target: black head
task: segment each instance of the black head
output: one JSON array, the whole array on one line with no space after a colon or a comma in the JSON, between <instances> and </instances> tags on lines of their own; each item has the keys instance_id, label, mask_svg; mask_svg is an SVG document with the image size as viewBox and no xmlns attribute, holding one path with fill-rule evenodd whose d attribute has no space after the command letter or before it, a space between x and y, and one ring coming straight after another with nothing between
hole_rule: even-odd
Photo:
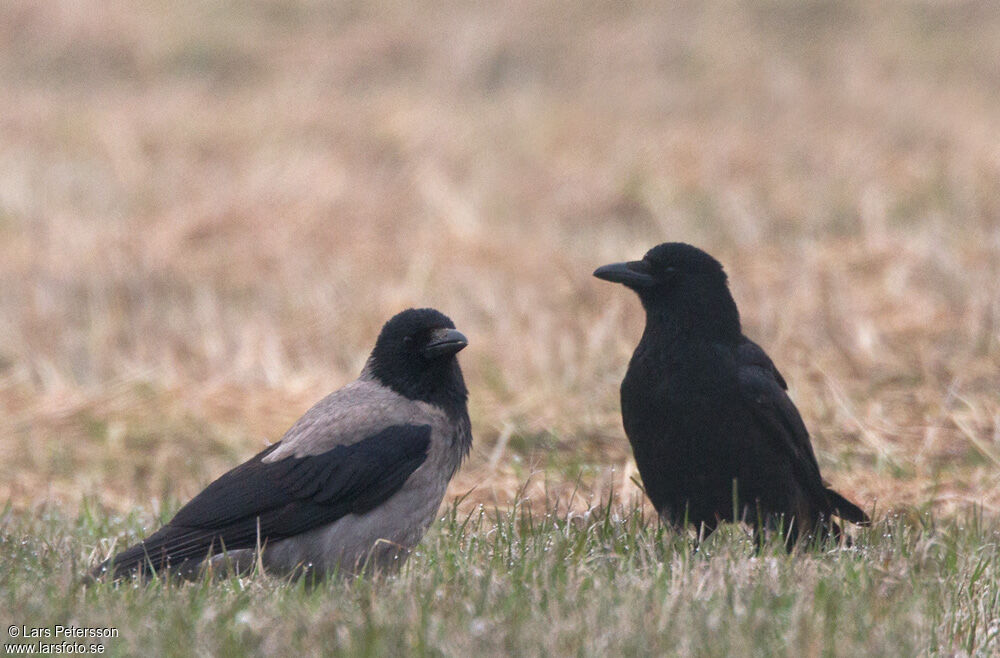
<instances>
[{"instance_id":1,"label":"black head","mask_svg":"<svg viewBox=\"0 0 1000 658\"><path fill-rule=\"evenodd\" d=\"M600 267L593 274L597 278L622 284L637 292L650 318L668 320L681 326L699 329L720 338L740 334L739 314L728 288L727 277L720 262L700 249L685 243L674 242L661 244L649 250L641 260L611 264Z\"/></svg>"},{"instance_id":2,"label":"black head","mask_svg":"<svg viewBox=\"0 0 1000 658\"><path fill-rule=\"evenodd\" d=\"M407 309L392 318L383 326L364 372L404 396L449 408L457 404L464 407L467 393L456 356L468 343L466 337L455 329L454 323L445 315L434 309Z\"/></svg>"}]
</instances>

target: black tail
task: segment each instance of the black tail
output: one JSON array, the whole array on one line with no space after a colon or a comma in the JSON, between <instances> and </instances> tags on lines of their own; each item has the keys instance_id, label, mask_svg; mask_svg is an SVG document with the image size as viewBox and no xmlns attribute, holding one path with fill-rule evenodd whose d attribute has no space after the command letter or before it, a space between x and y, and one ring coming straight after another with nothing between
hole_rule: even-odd
<instances>
[{"instance_id":1,"label":"black tail","mask_svg":"<svg viewBox=\"0 0 1000 658\"><path fill-rule=\"evenodd\" d=\"M866 526L872 524L869 516L859 507L831 488L826 488L826 493L831 506L836 514L840 518L858 525Z\"/></svg>"},{"instance_id":2,"label":"black tail","mask_svg":"<svg viewBox=\"0 0 1000 658\"><path fill-rule=\"evenodd\" d=\"M92 570L90 575L94 579L110 576L114 580L133 575L150 576L164 566L165 558L160 555L161 551L143 541L121 552L106 560Z\"/></svg>"},{"instance_id":3,"label":"black tail","mask_svg":"<svg viewBox=\"0 0 1000 658\"><path fill-rule=\"evenodd\" d=\"M167 567L175 567L196 555L200 558L211 548L211 542L205 543L203 537L198 537L201 541L190 541L190 531L167 525L146 539L113 556L92 570L90 575L94 579L110 576L115 580L135 575L147 578ZM176 550L182 547L188 550Z\"/></svg>"}]
</instances>

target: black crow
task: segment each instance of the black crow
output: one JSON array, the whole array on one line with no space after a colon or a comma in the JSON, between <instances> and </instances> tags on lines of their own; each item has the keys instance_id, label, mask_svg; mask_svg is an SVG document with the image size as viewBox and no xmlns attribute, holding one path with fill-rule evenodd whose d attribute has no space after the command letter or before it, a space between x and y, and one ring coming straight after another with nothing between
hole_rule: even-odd
<instances>
[{"instance_id":1,"label":"black crow","mask_svg":"<svg viewBox=\"0 0 1000 658\"><path fill-rule=\"evenodd\" d=\"M722 521L742 520L753 525L759 539L761 530L784 527L789 548L798 538L841 534L831 516L866 525L869 517L857 506L827 486L822 479L806 427L786 391L786 382L764 350L742 334L739 314L720 263L701 249L682 243L664 243L650 250L642 260L601 266L593 274L600 279L623 284L637 293L646 312L646 326L621 386L622 419L647 494L662 518L679 528L686 522L709 533Z\"/></svg>"},{"instance_id":2,"label":"black crow","mask_svg":"<svg viewBox=\"0 0 1000 658\"><path fill-rule=\"evenodd\" d=\"M359 378L311 407L277 442L219 478L179 510L172 520L148 538L109 559L92 572L94 578L110 571L115 578L131 574L146 576L164 569L184 575L196 575L207 565L244 571L258 560L268 571L281 574L355 572L365 565L383 568L403 561L408 550L417 544L437 513L449 481L469 451L472 439L467 404L467 391L456 355L468 343L449 318L434 309L409 309L386 322Z\"/></svg>"}]
</instances>

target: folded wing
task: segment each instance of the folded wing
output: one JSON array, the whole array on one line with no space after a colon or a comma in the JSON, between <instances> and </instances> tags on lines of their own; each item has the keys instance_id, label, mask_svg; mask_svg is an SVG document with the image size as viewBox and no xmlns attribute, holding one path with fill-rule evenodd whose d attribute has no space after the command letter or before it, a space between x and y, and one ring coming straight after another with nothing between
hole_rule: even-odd
<instances>
[{"instance_id":1,"label":"folded wing","mask_svg":"<svg viewBox=\"0 0 1000 658\"><path fill-rule=\"evenodd\" d=\"M263 460L281 444L274 444L247 462L221 476L183 507L169 523L145 540L121 553L98 567L93 575L102 575L112 564L115 578L135 572L149 574L168 566L177 566L189 560L201 560L211 553L255 547L299 534L330 523L348 514L364 514L395 494L410 476L427 458L431 434L430 425L393 425L352 444L338 445L324 453L301 457L289 457L273 462Z\"/></svg>"},{"instance_id":2,"label":"folded wing","mask_svg":"<svg viewBox=\"0 0 1000 658\"><path fill-rule=\"evenodd\" d=\"M741 395L764 431L790 459L797 478L818 511L828 516L834 514L854 523L864 524L869 522L868 516L858 507L838 493L828 488L822 478L806 427L796 407L787 394L785 381L763 349L748 339L744 339L737 352L739 386Z\"/></svg>"}]
</instances>

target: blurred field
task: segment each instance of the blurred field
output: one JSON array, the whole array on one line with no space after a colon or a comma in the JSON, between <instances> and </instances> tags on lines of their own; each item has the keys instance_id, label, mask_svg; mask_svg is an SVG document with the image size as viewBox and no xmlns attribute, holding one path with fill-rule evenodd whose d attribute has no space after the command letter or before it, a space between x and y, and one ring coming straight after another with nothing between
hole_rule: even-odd
<instances>
[{"instance_id":1,"label":"blurred field","mask_svg":"<svg viewBox=\"0 0 1000 658\"><path fill-rule=\"evenodd\" d=\"M85 495L116 511L185 498L280 435L313 401L356 377L383 321L404 307L432 305L446 311L472 340L461 359L470 388L476 446L451 491L472 502L507 504L521 487L536 501L543 492L580 506L609 490L635 494L616 390L644 321L635 298L589 276L596 265L637 256L661 240L688 240L712 252L726 264L748 333L766 347L791 383L826 477L858 500L882 510L917 505L948 515L973 504L1000 513L1000 48L1000 13L991 2L436 3L383 6L360 2L11 2L0 4L0 496L22 510L44 501L73 510Z\"/></svg>"}]
</instances>

